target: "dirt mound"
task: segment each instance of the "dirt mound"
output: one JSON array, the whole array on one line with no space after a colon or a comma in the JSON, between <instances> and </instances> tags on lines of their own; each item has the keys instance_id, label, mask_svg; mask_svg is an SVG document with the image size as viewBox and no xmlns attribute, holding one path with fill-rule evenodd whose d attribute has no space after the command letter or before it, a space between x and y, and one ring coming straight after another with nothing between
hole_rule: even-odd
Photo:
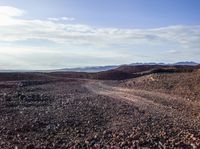
<instances>
[{"instance_id":1,"label":"dirt mound","mask_svg":"<svg viewBox=\"0 0 200 149\"><path fill-rule=\"evenodd\" d=\"M122 66L116 69L114 70L116 70L129 73L136 73L149 72L153 73L170 72L189 72L196 68L193 66L176 65L172 66L173 65L140 65L138 66Z\"/></svg>"},{"instance_id":2,"label":"dirt mound","mask_svg":"<svg viewBox=\"0 0 200 149\"><path fill-rule=\"evenodd\" d=\"M199 71L193 71L195 72L177 73L158 73L152 74L138 78L132 79L126 81L122 81L122 83L120 83L120 86L124 86L130 88L136 88L141 89L158 91L166 93L178 95L182 97L186 98L189 100L193 100L200 101L200 75Z\"/></svg>"},{"instance_id":3,"label":"dirt mound","mask_svg":"<svg viewBox=\"0 0 200 149\"><path fill-rule=\"evenodd\" d=\"M146 75L157 73L178 73L187 72L191 72L197 69L193 66L171 66L153 65L140 65L138 66L122 66L118 68L111 70L97 73L91 74L90 73L90 78L94 79L111 80L122 80L139 77Z\"/></svg>"},{"instance_id":4,"label":"dirt mound","mask_svg":"<svg viewBox=\"0 0 200 149\"><path fill-rule=\"evenodd\" d=\"M154 69L164 67L161 65L145 65L131 66L125 65L120 67L116 69L114 70L116 70L129 73L137 73L146 71Z\"/></svg>"},{"instance_id":5,"label":"dirt mound","mask_svg":"<svg viewBox=\"0 0 200 149\"><path fill-rule=\"evenodd\" d=\"M134 74L122 71L116 70L109 70L111 71L100 72L96 74L93 75L94 80L95 79L106 80L120 80L132 78L134 77Z\"/></svg>"},{"instance_id":6,"label":"dirt mound","mask_svg":"<svg viewBox=\"0 0 200 149\"><path fill-rule=\"evenodd\" d=\"M200 70L200 65L195 66L198 67L196 68Z\"/></svg>"}]
</instances>

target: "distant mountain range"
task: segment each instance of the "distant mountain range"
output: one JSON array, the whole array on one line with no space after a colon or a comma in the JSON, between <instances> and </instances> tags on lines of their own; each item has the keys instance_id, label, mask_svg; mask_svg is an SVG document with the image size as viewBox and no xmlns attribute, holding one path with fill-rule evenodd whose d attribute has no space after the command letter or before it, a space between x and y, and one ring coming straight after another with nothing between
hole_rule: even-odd
<instances>
[{"instance_id":1,"label":"distant mountain range","mask_svg":"<svg viewBox=\"0 0 200 149\"><path fill-rule=\"evenodd\" d=\"M119 67L124 65L109 65L107 66L99 66L85 67L69 68L60 69L50 70L37 70L33 71L21 70L0 70L0 72L98 72L105 71L118 68ZM195 66L199 64L200 63L198 63L191 61L186 61L184 62L180 62L168 64L166 63L156 63L152 62L148 63L137 63L127 64L127 66L131 66L146 65L173 65L171 66L176 65L180 65Z\"/></svg>"},{"instance_id":2,"label":"distant mountain range","mask_svg":"<svg viewBox=\"0 0 200 149\"><path fill-rule=\"evenodd\" d=\"M199 64L200 63L192 62L193 61L187 62L188 61L184 62L178 62L173 65L184 65L195 66Z\"/></svg>"},{"instance_id":3,"label":"distant mountain range","mask_svg":"<svg viewBox=\"0 0 200 149\"><path fill-rule=\"evenodd\" d=\"M118 68L119 67L123 65L112 65L110 66L100 66L88 67L72 68L66 68L58 70L56 71L65 71L80 72L96 72L105 71ZM154 62L148 63L138 63L126 64L131 66L144 65L183 65L194 66L198 65L198 63L190 61L186 61L184 62L179 62L170 64L162 63L152 63Z\"/></svg>"},{"instance_id":4,"label":"distant mountain range","mask_svg":"<svg viewBox=\"0 0 200 149\"><path fill-rule=\"evenodd\" d=\"M187 61L183 62L171 63L152 63L154 62L150 63L134 63L130 64L131 66L144 65L181 65L194 66L198 65L198 63L191 61Z\"/></svg>"},{"instance_id":5,"label":"distant mountain range","mask_svg":"<svg viewBox=\"0 0 200 149\"><path fill-rule=\"evenodd\" d=\"M80 72L96 72L105 71L117 68L120 66L116 65L113 65L111 66L98 66L94 67L96 66L92 67L87 67L73 68L66 68L58 70L59 71L65 71Z\"/></svg>"}]
</instances>

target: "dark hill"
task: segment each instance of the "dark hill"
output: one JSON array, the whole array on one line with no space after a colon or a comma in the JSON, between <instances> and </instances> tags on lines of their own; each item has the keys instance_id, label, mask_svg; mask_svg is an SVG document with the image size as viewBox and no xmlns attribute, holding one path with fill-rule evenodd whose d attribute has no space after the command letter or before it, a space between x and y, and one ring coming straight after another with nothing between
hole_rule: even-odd
<instances>
[{"instance_id":1,"label":"dark hill","mask_svg":"<svg viewBox=\"0 0 200 149\"><path fill-rule=\"evenodd\" d=\"M176 73L187 72L191 72L197 68L194 66L183 66L185 65L178 66L174 66L168 65L170 66L156 65L139 65L135 66L123 65L125 66L121 66L118 68L106 71L98 72L94 73L78 72L54 72L49 74L58 77L58 76L62 77L73 78L92 79L109 80L122 80L139 77L141 76L148 75L154 73Z\"/></svg>"}]
</instances>

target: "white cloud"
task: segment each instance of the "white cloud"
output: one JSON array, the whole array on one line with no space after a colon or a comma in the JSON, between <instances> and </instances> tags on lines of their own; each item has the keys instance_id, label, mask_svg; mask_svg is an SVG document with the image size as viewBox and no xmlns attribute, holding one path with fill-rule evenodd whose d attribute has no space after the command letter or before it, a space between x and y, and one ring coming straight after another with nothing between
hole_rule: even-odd
<instances>
[{"instance_id":1,"label":"white cloud","mask_svg":"<svg viewBox=\"0 0 200 149\"><path fill-rule=\"evenodd\" d=\"M76 18L68 17L61 17L61 20L70 21L74 21L75 19Z\"/></svg>"},{"instance_id":2,"label":"white cloud","mask_svg":"<svg viewBox=\"0 0 200 149\"><path fill-rule=\"evenodd\" d=\"M63 23L57 21L62 20L74 20L74 18L63 17L59 18L49 18L47 22L47 20L26 20L15 17L24 15L24 11L13 7L5 6L0 6L0 34L0 41L14 41L32 39L44 39L55 42L60 43L88 44L96 46L96 45L107 46L111 44L132 44L144 42L154 43L158 43L167 41L171 41L181 45L194 45L194 43L198 43L200 40L200 26L174 26L152 29L130 29L108 28L96 28L88 25Z\"/></svg>"},{"instance_id":3,"label":"white cloud","mask_svg":"<svg viewBox=\"0 0 200 149\"><path fill-rule=\"evenodd\" d=\"M200 26L175 26L156 29L148 29L144 30L140 29L128 29L106 28L96 28L91 26L79 24L66 24L53 21L37 20L24 20L14 18L16 19L11 19L13 24L14 25L5 25L1 26L0 31L1 32L0 37L0 41L14 41L32 39L41 39L48 40L54 42L61 43L76 44L86 44L101 47L108 46L111 44L129 44L142 43L140 42L146 43L146 42L155 44L168 41L175 42L181 46L189 46L200 41Z\"/></svg>"},{"instance_id":4,"label":"white cloud","mask_svg":"<svg viewBox=\"0 0 200 149\"><path fill-rule=\"evenodd\" d=\"M151 29L131 29L109 28L97 28L92 26L80 24L71 24L64 21L73 21L74 18L63 17L57 18L49 18L46 20L40 20L36 19L28 20L19 17L24 15L25 11L20 9L8 6L0 6L0 54L6 55L4 51L5 47L1 46L1 43L10 43L9 49L7 46L7 52L13 55L19 54L20 50L22 55L30 51L24 49L29 48L35 55L39 55L36 53L44 53L47 55L50 53L58 52L61 45L62 49L61 52L67 55L83 57L88 57L103 58L109 58L113 59L122 56L125 63L137 58L135 55L141 55L140 58L151 55L156 60L155 54L159 54L164 49L170 49L169 54L173 54L175 50L177 54L184 52L184 56L190 53L190 56L198 51L200 47L200 25L194 26L173 26ZM28 47L21 48L17 47L16 42L22 41L26 41L28 40L45 40L56 44L57 48L48 50L45 48L38 47L38 49L31 47L31 43ZM70 51L75 49L80 49L74 54ZM199 58L196 54L195 59Z\"/></svg>"},{"instance_id":5,"label":"white cloud","mask_svg":"<svg viewBox=\"0 0 200 149\"><path fill-rule=\"evenodd\" d=\"M17 20L17 22L14 18L13 20L13 17L18 17L23 15L24 13L25 15L25 11L24 11L20 9L8 6L0 6L0 26L8 25L12 25L21 24L21 20Z\"/></svg>"},{"instance_id":6,"label":"white cloud","mask_svg":"<svg viewBox=\"0 0 200 149\"><path fill-rule=\"evenodd\" d=\"M61 19L59 18L48 18L49 21L59 21Z\"/></svg>"},{"instance_id":7,"label":"white cloud","mask_svg":"<svg viewBox=\"0 0 200 149\"><path fill-rule=\"evenodd\" d=\"M0 6L0 16L9 17L21 16L22 15L26 12L22 10L14 7L6 6Z\"/></svg>"},{"instance_id":8,"label":"white cloud","mask_svg":"<svg viewBox=\"0 0 200 149\"><path fill-rule=\"evenodd\" d=\"M76 19L71 17L66 17L54 18L50 17L52 18L48 18L49 21L74 21Z\"/></svg>"},{"instance_id":9,"label":"white cloud","mask_svg":"<svg viewBox=\"0 0 200 149\"><path fill-rule=\"evenodd\" d=\"M11 46L0 46L1 51L0 52L0 69L52 69L69 67L73 67L99 65L98 62L101 61L101 65L107 64L114 60L117 61L117 60L127 58L128 55L112 51L106 51L102 52L98 50L92 49L85 49L83 53L82 51L78 49L70 50L70 51L58 48L44 47L39 47L19 46L15 46L14 48ZM90 62L93 61L93 63Z\"/></svg>"}]
</instances>

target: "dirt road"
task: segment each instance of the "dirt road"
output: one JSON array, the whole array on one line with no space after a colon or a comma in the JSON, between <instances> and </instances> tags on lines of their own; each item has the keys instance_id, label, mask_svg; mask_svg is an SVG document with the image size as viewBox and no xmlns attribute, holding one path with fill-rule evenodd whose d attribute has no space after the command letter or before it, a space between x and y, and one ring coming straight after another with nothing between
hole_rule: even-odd
<instances>
[{"instance_id":1,"label":"dirt road","mask_svg":"<svg viewBox=\"0 0 200 149\"><path fill-rule=\"evenodd\" d=\"M164 129L165 125L172 123L174 127L178 128L182 131L179 133L183 133L186 129L194 130L196 134L200 132L200 103L188 101L188 100L183 98L162 93L150 91L131 89L124 88L116 86L113 86L108 83L104 81L92 81L85 85L89 90L97 94L103 95L118 100L124 101L133 106L133 108L138 110L141 113L145 113L144 115L140 115L140 119L149 119L157 117L160 122L156 121L152 123L161 123L161 128L159 129ZM162 121L168 122L164 124L163 124ZM188 133L188 134L193 136L193 134ZM198 136L198 141L200 141L199 137ZM193 140L197 140L196 138ZM195 148L195 144L193 147ZM154 130L153 128L150 129Z\"/></svg>"},{"instance_id":2,"label":"dirt road","mask_svg":"<svg viewBox=\"0 0 200 149\"><path fill-rule=\"evenodd\" d=\"M166 94L157 92L141 90L122 88L122 87L107 85L108 84L104 81L91 81L85 85L88 90L97 94L103 95L120 100L122 100L129 103L130 104L135 106L142 110L146 111L153 114L158 112L160 114L169 114L167 115L174 114L180 114L180 116L185 116L185 117L187 121L191 120L185 115L191 114L189 115L192 116L191 113L192 114L196 117L191 117L193 118L198 121L199 121L200 115L199 113L200 109L200 103L188 101L188 100L183 98Z\"/></svg>"}]
</instances>

